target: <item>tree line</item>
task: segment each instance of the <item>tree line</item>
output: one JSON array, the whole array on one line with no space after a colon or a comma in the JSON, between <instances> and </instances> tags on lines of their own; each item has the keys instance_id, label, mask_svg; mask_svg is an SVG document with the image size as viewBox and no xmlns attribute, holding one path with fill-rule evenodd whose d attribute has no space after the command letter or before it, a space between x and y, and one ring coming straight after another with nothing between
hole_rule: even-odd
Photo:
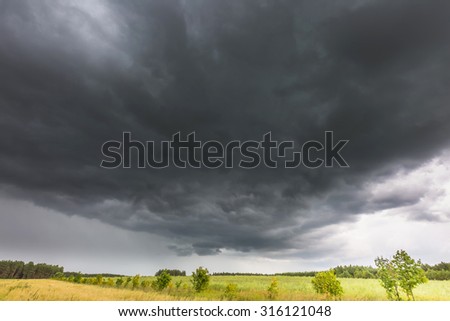
<instances>
[{"instance_id":1,"label":"tree line","mask_svg":"<svg viewBox=\"0 0 450 321\"><path fill-rule=\"evenodd\" d=\"M450 280L450 263L441 262L432 266L425 264L422 265L422 268L425 272L426 277L431 280Z\"/></svg>"},{"instance_id":2,"label":"tree line","mask_svg":"<svg viewBox=\"0 0 450 321\"><path fill-rule=\"evenodd\" d=\"M2 260L0 263L0 279L36 279L51 278L57 273L63 273L66 278L73 277L79 274L83 277L87 278L92 277L96 277L97 274L84 274L72 272L65 272L63 267L56 265L51 265L43 263L34 264L33 262ZM348 265L340 265L332 269L337 278L351 278L376 279L378 269L370 266ZM425 272L425 276L430 280L450 280L450 263L442 262L434 265L422 264L421 267ZM315 271L306 271L304 272L288 272L272 274L254 273L243 273L221 272L212 273L216 276L266 276L270 275L281 276L304 276L313 277L319 272ZM155 276L160 276L164 270L171 276L186 276L186 272L178 269L161 269L156 272ZM102 276L107 277L125 277L122 275L103 273Z\"/></svg>"},{"instance_id":3,"label":"tree line","mask_svg":"<svg viewBox=\"0 0 450 321\"><path fill-rule=\"evenodd\" d=\"M79 274L81 277L90 278L94 278L98 276L98 275L102 275L103 277L114 278L125 277L125 275L119 274L104 273L100 274L96 273L90 273L72 272L65 272L64 271L63 276L67 278L73 277L77 277Z\"/></svg>"},{"instance_id":4,"label":"tree line","mask_svg":"<svg viewBox=\"0 0 450 321\"><path fill-rule=\"evenodd\" d=\"M349 265L340 265L332 269L338 278L347 278L370 279L375 279L379 277L377 273L379 269L371 266ZM425 272L425 276L430 280L450 280L450 263L442 262L434 265L422 264L421 267ZM314 271L309 271L305 272L292 272L278 273L274 275L289 276L306 276L313 277L320 272ZM237 273L215 273L215 275L251 275L253 274Z\"/></svg>"},{"instance_id":5,"label":"tree line","mask_svg":"<svg viewBox=\"0 0 450 321\"><path fill-rule=\"evenodd\" d=\"M170 275L171 276L186 276L186 271L183 270L183 271L176 269L159 269L155 274L155 276L160 276L164 272Z\"/></svg>"},{"instance_id":6,"label":"tree line","mask_svg":"<svg viewBox=\"0 0 450 321\"><path fill-rule=\"evenodd\" d=\"M34 264L33 262L26 263L22 261L8 261L4 260L0 262L0 279L45 279L53 277L57 273L63 273L64 269L63 267L56 265L51 265L43 263Z\"/></svg>"},{"instance_id":7,"label":"tree line","mask_svg":"<svg viewBox=\"0 0 450 321\"><path fill-rule=\"evenodd\" d=\"M272 276L273 274L254 273L244 272L215 272L211 275L216 276Z\"/></svg>"},{"instance_id":8,"label":"tree line","mask_svg":"<svg viewBox=\"0 0 450 321\"><path fill-rule=\"evenodd\" d=\"M338 266L333 269L337 277L342 278L355 278L374 279L378 277L379 268L376 268L369 266L345 265L343 266ZM430 280L450 280L450 263L442 262L434 265L424 264L420 265L421 269L425 272L425 276Z\"/></svg>"},{"instance_id":9,"label":"tree line","mask_svg":"<svg viewBox=\"0 0 450 321\"><path fill-rule=\"evenodd\" d=\"M379 269L368 266L354 266L351 265L347 266L339 266L334 269L337 277L344 278L377 278L377 272ZM430 280L450 280L450 263L443 262L433 265L425 264L421 264L421 267L425 273L425 276Z\"/></svg>"}]
</instances>

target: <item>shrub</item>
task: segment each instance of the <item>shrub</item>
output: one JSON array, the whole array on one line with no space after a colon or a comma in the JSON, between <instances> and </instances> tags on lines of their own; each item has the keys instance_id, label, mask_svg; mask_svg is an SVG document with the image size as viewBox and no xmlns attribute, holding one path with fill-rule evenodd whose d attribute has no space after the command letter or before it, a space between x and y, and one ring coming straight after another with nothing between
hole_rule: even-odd
<instances>
[{"instance_id":1,"label":"shrub","mask_svg":"<svg viewBox=\"0 0 450 321\"><path fill-rule=\"evenodd\" d=\"M148 280L144 280L141 282L141 286L144 290L147 289L150 285L150 281Z\"/></svg>"},{"instance_id":2,"label":"shrub","mask_svg":"<svg viewBox=\"0 0 450 321\"><path fill-rule=\"evenodd\" d=\"M191 281L193 285L194 290L197 292L201 292L207 289L208 288L210 279L209 272L206 268L200 267L198 268L197 268L195 272L192 273L192 276Z\"/></svg>"},{"instance_id":3,"label":"shrub","mask_svg":"<svg viewBox=\"0 0 450 321\"><path fill-rule=\"evenodd\" d=\"M178 290L181 286L183 282L184 281L180 280L176 282L175 285L176 289Z\"/></svg>"},{"instance_id":4,"label":"shrub","mask_svg":"<svg viewBox=\"0 0 450 321\"><path fill-rule=\"evenodd\" d=\"M124 284L124 286L126 289L128 285L132 280L132 278L131 277L127 277Z\"/></svg>"},{"instance_id":5,"label":"shrub","mask_svg":"<svg viewBox=\"0 0 450 321\"><path fill-rule=\"evenodd\" d=\"M157 276L155 281L152 282L152 288L153 288L158 291L162 291L163 289L167 288L171 281L171 276L167 271L163 271Z\"/></svg>"},{"instance_id":6,"label":"shrub","mask_svg":"<svg viewBox=\"0 0 450 321\"><path fill-rule=\"evenodd\" d=\"M311 281L316 292L320 294L325 294L327 297L327 299L333 298L334 299L340 299L344 291L342 287L333 270L322 272L317 273L315 277Z\"/></svg>"},{"instance_id":7,"label":"shrub","mask_svg":"<svg viewBox=\"0 0 450 321\"><path fill-rule=\"evenodd\" d=\"M223 298L227 300L233 300L237 298L238 289L238 285L233 283L229 283L226 287L224 293Z\"/></svg>"},{"instance_id":8,"label":"shrub","mask_svg":"<svg viewBox=\"0 0 450 321\"><path fill-rule=\"evenodd\" d=\"M79 272L75 274L74 277L73 282L76 283L81 283L82 277L80 272Z\"/></svg>"},{"instance_id":9,"label":"shrub","mask_svg":"<svg viewBox=\"0 0 450 321\"><path fill-rule=\"evenodd\" d=\"M268 298L271 300L275 300L277 297L279 293L278 286L278 282L276 278L273 278L272 281L267 290L268 294Z\"/></svg>"},{"instance_id":10,"label":"shrub","mask_svg":"<svg viewBox=\"0 0 450 321\"><path fill-rule=\"evenodd\" d=\"M103 276L101 275L96 275L96 276L93 282L94 285L102 285L103 283Z\"/></svg>"},{"instance_id":11,"label":"shrub","mask_svg":"<svg viewBox=\"0 0 450 321\"><path fill-rule=\"evenodd\" d=\"M136 275L132 278L132 289L135 289L139 287L140 281L140 275L138 274Z\"/></svg>"},{"instance_id":12,"label":"shrub","mask_svg":"<svg viewBox=\"0 0 450 321\"><path fill-rule=\"evenodd\" d=\"M117 287L121 287L124 282L122 278L118 278L116 281L116 285Z\"/></svg>"}]
</instances>

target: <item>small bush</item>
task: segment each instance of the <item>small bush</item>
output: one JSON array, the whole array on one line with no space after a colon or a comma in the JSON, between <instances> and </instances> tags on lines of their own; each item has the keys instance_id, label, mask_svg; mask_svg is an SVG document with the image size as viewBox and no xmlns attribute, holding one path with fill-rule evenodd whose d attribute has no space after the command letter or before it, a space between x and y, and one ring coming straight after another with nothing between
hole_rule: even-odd
<instances>
[{"instance_id":1,"label":"small bush","mask_svg":"<svg viewBox=\"0 0 450 321\"><path fill-rule=\"evenodd\" d=\"M132 278L131 277L127 277L124 284L124 286L126 289L128 285L132 280Z\"/></svg>"},{"instance_id":2,"label":"small bush","mask_svg":"<svg viewBox=\"0 0 450 321\"><path fill-rule=\"evenodd\" d=\"M79 272L75 274L73 282L76 283L81 283L82 278L81 273L80 274Z\"/></svg>"},{"instance_id":3,"label":"small bush","mask_svg":"<svg viewBox=\"0 0 450 321\"><path fill-rule=\"evenodd\" d=\"M141 282L141 286L144 290L147 289L150 285L150 281L148 280L144 280Z\"/></svg>"},{"instance_id":4,"label":"small bush","mask_svg":"<svg viewBox=\"0 0 450 321\"><path fill-rule=\"evenodd\" d=\"M271 283L267 290L268 294L268 295L269 300L275 300L278 296L279 292L278 287L278 282L276 278L273 278Z\"/></svg>"},{"instance_id":5,"label":"small bush","mask_svg":"<svg viewBox=\"0 0 450 321\"><path fill-rule=\"evenodd\" d=\"M329 270L331 271L321 272L317 273L315 277L311 281L316 292L320 294L325 294L327 297L327 299L340 299L344 291L342 287L333 270Z\"/></svg>"},{"instance_id":6,"label":"small bush","mask_svg":"<svg viewBox=\"0 0 450 321\"><path fill-rule=\"evenodd\" d=\"M132 289L135 289L139 287L140 281L140 275L138 274L139 275L135 275L132 279Z\"/></svg>"},{"instance_id":7,"label":"small bush","mask_svg":"<svg viewBox=\"0 0 450 321\"><path fill-rule=\"evenodd\" d=\"M183 282L184 281L180 280L176 282L175 285L176 289L178 290L181 286Z\"/></svg>"},{"instance_id":8,"label":"small bush","mask_svg":"<svg viewBox=\"0 0 450 321\"><path fill-rule=\"evenodd\" d=\"M152 288L158 291L161 291L169 286L172 277L171 276L167 271L163 271L157 276L155 281L152 282Z\"/></svg>"},{"instance_id":9,"label":"small bush","mask_svg":"<svg viewBox=\"0 0 450 321\"><path fill-rule=\"evenodd\" d=\"M209 272L206 268L200 267L196 269L196 271L192 273L192 276L191 281L193 285L194 290L197 292L201 292L207 289L209 285L210 275L209 277Z\"/></svg>"},{"instance_id":10,"label":"small bush","mask_svg":"<svg viewBox=\"0 0 450 321\"><path fill-rule=\"evenodd\" d=\"M233 283L229 283L226 287L224 293L223 298L227 300L233 300L237 298L238 290L238 285Z\"/></svg>"},{"instance_id":11,"label":"small bush","mask_svg":"<svg viewBox=\"0 0 450 321\"><path fill-rule=\"evenodd\" d=\"M96 276L93 282L94 285L102 285L103 283L103 276L101 275L96 275Z\"/></svg>"},{"instance_id":12,"label":"small bush","mask_svg":"<svg viewBox=\"0 0 450 321\"><path fill-rule=\"evenodd\" d=\"M116 281L116 287L121 287L124 282L122 278L118 278Z\"/></svg>"}]
</instances>

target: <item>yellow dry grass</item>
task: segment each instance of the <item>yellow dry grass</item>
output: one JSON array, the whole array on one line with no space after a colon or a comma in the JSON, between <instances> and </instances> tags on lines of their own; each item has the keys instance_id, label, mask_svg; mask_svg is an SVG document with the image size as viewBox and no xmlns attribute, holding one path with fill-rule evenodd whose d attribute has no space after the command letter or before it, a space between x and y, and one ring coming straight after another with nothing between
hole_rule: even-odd
<instances>
[{"instance_id":1,"label":"yellow dry grass","mask_svg":"<svg viewBox=\"0 0 450 321\"><path fill-rule=\"evenodd\" d=\"M85 285L59 281L55 280L0 280L0 300L15 301L123 301L146 301L179 300L171 296L153 292L135 291L127 289L120 289L96 286L92 285Z\"/></svg>"}]
</instances>

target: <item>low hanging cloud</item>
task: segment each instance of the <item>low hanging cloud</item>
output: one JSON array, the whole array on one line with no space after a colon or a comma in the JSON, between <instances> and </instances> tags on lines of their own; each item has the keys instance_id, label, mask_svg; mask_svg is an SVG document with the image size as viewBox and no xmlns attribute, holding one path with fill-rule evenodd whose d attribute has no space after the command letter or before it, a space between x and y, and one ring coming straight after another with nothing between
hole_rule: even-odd
<instances>
[{"instance_id":1,"label":"low hanging cloud","mask_svg":"<svg viewBox=\"0 0 450 321\"><path fill-rule=\"evenodd\" d=\"M314 239L301 236L327 225L354 221L358 214L414 205L427 193L426 187L413 184L397 189L382 184L390 177L414 170L450 147L449 73L450 5L439 1L206 1L147 1L2 1L0 5L0 136L0 182L3 192L67 214L94 218L125 229L161 235L170 239L167 246L180 255L216 255L227 249L241 252L284 253L310 247ZM299 144L311 139L322 140L325 130L332 130L336 138L350 141L342 152L351 168L244 169L123 169L105 170L100 167L102 143L112 139L120 140L124 131L130 131L137 140L168 140L176 132L187 134L194 131L202 140L216 140L225 143L234 139L259 139L270 130L276 140L292 140ZM428 215L426 219L439 221L443 216ZM410 215L410 220L423 219L418 215Z\"/></svg>"}]
</instances>

